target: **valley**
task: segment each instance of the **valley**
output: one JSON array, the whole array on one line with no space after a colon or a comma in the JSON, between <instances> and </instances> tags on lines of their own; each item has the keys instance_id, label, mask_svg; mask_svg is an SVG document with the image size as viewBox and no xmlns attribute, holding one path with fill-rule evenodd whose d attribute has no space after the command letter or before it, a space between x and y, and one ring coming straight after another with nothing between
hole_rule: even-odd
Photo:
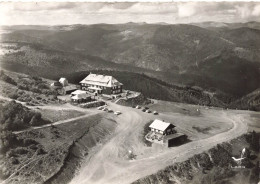
<instances>
[{"instance_id":1,"label":"valley","mask_svg":"<svg viewBox=\"0 0 260 184\"><path fill-rule=\"evenodd\" d=\"M0 183L5 184L41 183L46 184L110 184L195 183L249 183L260 179L256 173L259 165L260 103L260 22L251 22L238 24L209 22L189 24L152 24L142 23L42 26L0 26L0 114L1 126ZM117 94L111 93L120 88L110 86L111 94L107 96L97 92L105 90L104 86L84 86L95 90L90 96L90 103L99 99L106 104L102 111L95 106L90 108L81 101L73 101L71 93L61 94L51 85L64 77L76 90L83 89L79 82L91 73L118 79L123 85L124 90ZM165 144L147 143L144 138L147 127L155 119L173 123L177 131L187 136L188 141L181 145L168 148ZM246 158L246 169L242 171L232 170L234 163L233 157L238 158L243 148L249 152ZM130 92L140 94L131 98ZM150 111L143 111L145 107ZM135 108L138 104L141 108Z\"/></svg>"}]
</instances>

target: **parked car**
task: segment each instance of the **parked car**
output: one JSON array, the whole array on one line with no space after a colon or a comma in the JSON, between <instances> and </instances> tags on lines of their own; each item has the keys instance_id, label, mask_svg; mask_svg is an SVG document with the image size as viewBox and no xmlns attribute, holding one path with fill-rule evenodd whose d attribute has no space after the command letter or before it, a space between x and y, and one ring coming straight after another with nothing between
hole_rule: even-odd
<instances>
[{"instance_id":1,"label":"parked car","mask_svg":"<svg viewBox=\"0 0 260 184\"><path fill-rule=\"evenodd\" d=\"M154 115L158 115L158 112L156 111L153 112Z\"/></svg>"},{"instance_id":2,"label":"parked car","mask_svg":"<svg viewBox=\"0 0 260 184\"><path fill-rule=\"evenodd\" d=\"M118 115L123 114L119 111L115 111L114 114L116 115Z\"/></svg>"},{"instance_id":3,"label":"parked car","mask_svg":"<svg viewBox=\"0 0 260 184\"><path fill-rule=\"evenodd\" d=\"M149 110L144 111L147 113L151 113L151 111Z\"/></svg>"},{"instance_id":4,"label":"parked car","mask_svg":"<svg viewBox=\"0 0 260 184\"><path fill-rule=\"evenodd\" d=\"M136 107L136 109L140 109L141 108L138 104Z\"/></svg>"},{"instance_id":5,"label":"parked car","mask_svg":"<svg viewBox=\"0 0 260 184\"><path fill-rule=\"evenodd\" d=\"M144 112L147 110L145 108L141 110Z\"/></svg>"},{"instance_id":6,"label":"parked car","mask_svg":"<svg viewBox=\"0 0 260 184\"><path fill-rule=\"evenodd\" d=\"M103 107L103 111L107 111L109 109L105 107L104 109Z\"/></svg>"},{"instance_id":7,"label":"parked car","mask_svg":"<svg viewBox=\"0 0 260 184\"><path fill-rule=\"evenodd\" d=\"M108 109L107 112L112 113L114 111L112 109Z\"/></svg>"}]
</instances>

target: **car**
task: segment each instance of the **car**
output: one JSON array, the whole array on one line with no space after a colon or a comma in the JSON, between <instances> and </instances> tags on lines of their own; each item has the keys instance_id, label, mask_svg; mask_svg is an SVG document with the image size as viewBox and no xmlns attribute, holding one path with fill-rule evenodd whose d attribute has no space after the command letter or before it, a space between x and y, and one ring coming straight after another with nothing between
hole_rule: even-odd
<instances>
[{"instance_id":1,"label":"car","mask_svg":"<svg viewBox=\"0 0 260 184\"><path fill-rule=\"evenodd\" d=\"M105 107L104 109L103 107L103 111L107 111L109 109Z\"/></svg>"},{"instance_id":2,"label":"car","mask_svg":"<svg viewBox=\"0 0 260 184\"><path fill-rule=\"evenodd\" d=\"M108 110L106 111L110 113L114 111L112 109L108 109Z\"/></svg>"},{"instance_id":3,"label":"car","mask_svg":"<svg viewBox=\"0 0 260 184\"><path fill-rule=\"evenodd\" d=\"M136 107L136 109L140 109L141 108L138 104Z\"/></svg>"},{"instance_id":4,"label":"car","mask_svg":"<svg viewBox=\"0 0 260 184\"><path fill-rule=\"evenodd\" d=\"M147 113L151 113L151 111L149 110L144 111Z\"/></svg>"},{"instance_id":5,"label":"car","mask_svg":"<svg viewBox=\"0 0 260 184\"><path fill-rule=\"evenodd\" d=\"M115 111L114 114L116 115L118 115L123 114L119 111Z\"/></svg>"},{"instance_id":6,"label":"car","mask_svg":"<svg viewBox=\"0 0 260 184\"><path fill-rule=\"evenodd\" d=\"M158 112L156 111L153 112L154 115L158 115Z\"/></svg>"},{"instance_id":7,"label":"car","mask_svg":"<svg viewBox=\"0 0 260 184\"><path fill-rule=\"evenodd\" d=\"M147 109L142 109L143 112L147 111L145 110Z\"/></svg>"}]
</instances>

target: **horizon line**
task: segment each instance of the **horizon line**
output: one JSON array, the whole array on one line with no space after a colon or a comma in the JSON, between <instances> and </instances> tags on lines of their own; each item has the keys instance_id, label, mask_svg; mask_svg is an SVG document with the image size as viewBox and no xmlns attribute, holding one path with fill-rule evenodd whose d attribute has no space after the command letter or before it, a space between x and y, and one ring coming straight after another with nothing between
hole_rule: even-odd
<instances>
[{"instance_id":1,"label":"horizon line","mask_svg":"<svg viewBox=\"0 0 260 184\"><path fill-rule=\"evenodd\" d=\"M227 24L244 23L260 23L260 21L257 21L254 20L250 21L246 21L234 22L230 22L212 21L205 21L199 22L181 23L176 23L158 22L151 23L143 22L131 22L133 21L122 23L95 23L85 24L81 23L69 24L14 24L4 25L0 25L0 27L5 26L64 26L81 25L98 25L103 24L112 25L129 24L151 24L149 25L156 24L165 24L169 25L184 24L191 24L208 23L220 23Z\"/></svg>"}]
</instances>

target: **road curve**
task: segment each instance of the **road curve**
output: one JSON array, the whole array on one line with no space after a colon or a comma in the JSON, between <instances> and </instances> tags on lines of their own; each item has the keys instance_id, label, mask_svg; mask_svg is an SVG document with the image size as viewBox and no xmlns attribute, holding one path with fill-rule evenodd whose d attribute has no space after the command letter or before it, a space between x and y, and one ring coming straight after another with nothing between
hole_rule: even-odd
<instances>
[{"instance_id":1,"label":"road curve","mask_svg":"<svg viewBox=\"0 0 260 184\"><path fill-rule=\"evenodd\" d=\"M169 165L172 165L174 162L183 161L194 155L207 150L220 143L228 141L247 132L247 124L246 115L237 113L233 111L229 112L220 111L222 118L233 124L232 128L227 131L208 138L190 142L181 146L164 150L155 154L150 155L146 157L144 155L141 159L131 160L127 159L128 150L138 151L146 148L140 140L140 130L144 126L143 122L149 120L148 115L145 115L134 109L126 107L119 106L115 104L110 104L113 109L120 110L124 113L117 117L118 126L112 138L103 145L97 146L89 155L86 159L82 167L74 179L69 184L127 184L137 180L148 175L155 173L159 170L164 168Z\"/></svg>"}]
</instances>

